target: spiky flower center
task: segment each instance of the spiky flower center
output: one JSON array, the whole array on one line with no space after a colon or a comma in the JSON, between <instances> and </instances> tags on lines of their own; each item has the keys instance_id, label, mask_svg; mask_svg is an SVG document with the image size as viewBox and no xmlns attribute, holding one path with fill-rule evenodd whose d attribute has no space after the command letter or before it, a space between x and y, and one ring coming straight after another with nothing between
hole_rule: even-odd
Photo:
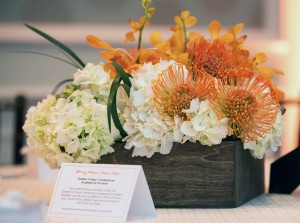
<instances>
[{"instance_id":1,"label":"spiky flower center","mask_svg":"<svg viewBox=\"0 0 300 223\"><path fill-rule=\"evenodd\" d=\"M215 87L214 83L209 75L205 74L198 73L194 73L186 70L182 64L177 64L170 67L159 75L157 80L154 81L152 88L154 95L153 100L156 107L159 113L163 119L167 121L174 122L174 117L179 117L183 120L188 120L188 116L182 110L188 109L192 100L196 98L203 100L208 99L212 95L216 93Z\"/></svg>"},{"instance_id":2,"label":"spiky flower center","mask_svg":"<svg viewBox=\"0 0 300 223\"><path fill-rule=\"evenodd\" d=\"M191 100L198 97L197 92L189 87L187 84L181 84L183 85L176 86L174 90L170 93L169 98L168 100L165 100L163 106L169 117L172 118L176 115L180 117L184 120L188 120L186 114L182 112L184 109L188 109L190 105Z\"/></svg>"},{"instance_id":3,"label":"spiky flower center","mask_svg":"<svg viewBox=\"0 0 300 223\"><path fill-rule=\"evenodd\" d=\"M252 118L257 108L257 103L255 97L249 92L244 90L238 89L228 93L228 100L224 113L226 114L230 121L230 127L232 131L235 131L234 134L239 135L243 134L243 131L245 131L249 125L250 127L251 125ZM244 129L240 129L242 125ZM243 124L248 123L247 126Z\"/></svg>"},{"instance_id":4,"label":"spiky flower center","mask_svg":"<svg viewBox=\"0 0 300 223\"><path fill-rule=\"evenodd\" d=\"M215 111L219 118L228 118L229 135L234 134L237 138L241 138L245 142L256 141L259 137L263 137L271 131L278 112L279 105L275 98L271 96L272 94L268 93L272 89L269 81L265 80L246 69L243 69L239 72L233 73L225 80L218 80L218 94L216 98L212 98L211 105Z\"/></svg>"}]
</instances>

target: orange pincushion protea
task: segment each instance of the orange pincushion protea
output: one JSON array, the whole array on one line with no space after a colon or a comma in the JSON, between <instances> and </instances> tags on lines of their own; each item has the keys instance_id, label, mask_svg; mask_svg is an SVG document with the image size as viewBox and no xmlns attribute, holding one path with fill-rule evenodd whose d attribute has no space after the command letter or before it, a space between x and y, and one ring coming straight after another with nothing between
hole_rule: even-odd
<instances>
[{"instance_id":1,"label":"orange pincushion protea","mask_svg":"<svg viewBox=\"0 0 300 223\"><path fill-rule=\"evenodd\" d=\"M248 57L247 51L243 51L233 46L229 43L227 43L221 40L214 40L208 41L203 38L194 42L194 47L189 49L189 66L193 69L198 69L206 71L210 75L218 79L226 78L228 73L228 69L235 69L242 66L247 67L249 66Z\"/></svg>"},{"instance_id":2,"label":"orange pincushion protea","mask_svg":"<svg viewBox=\"0 0 300 223\"><path fill-rule=\"evenodd\" d=\"M165 71L159 75L157 80L153 83L153 87L152 87L154 94L153 100L157 109L163 118L167 121L173 122L175 115L179 117L183 120L188 120L189 118L183 111L184 109L188 109L192 100L196 98L203 100L210 98L216 92L214 84L211 77L204 73L199 71L196 75L197 76L196 80L194 73L184 70L184 66L180 64L175 65L171 66Z\"/></svg>"},{"instance_id":3,"label":"orange pincushion protea","mask_svg":"<svg viewBox=\"0 0 300 223\"><path fill-rule=\"evenodd\" d=\"M270 82L264 79L260 76L255 76L251 70L244 69L239 72L239 75L231 75L225 82L220 80L218 82L218 92L217 97L211 99L211 105L220 119L221 118L228 117L228 126L230 134L232 134L246 142L257 140L260 137L264 137L272 128L279 110L279 105L277 101L276 94L272 89Z\"/></svg>"}]
</instances>

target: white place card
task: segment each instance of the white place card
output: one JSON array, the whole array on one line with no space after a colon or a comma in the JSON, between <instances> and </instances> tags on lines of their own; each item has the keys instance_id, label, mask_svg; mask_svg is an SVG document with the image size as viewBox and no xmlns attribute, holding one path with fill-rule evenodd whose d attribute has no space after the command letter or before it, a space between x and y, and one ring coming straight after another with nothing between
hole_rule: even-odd
<instances>
[{"instance_id":1,"label":"white place card","mask_svg":"<svg viewBox=\"0 0 300 223\"><path fill-rule=\"evenodd\" d=\"M142 166L138 165L118 165L63 163L60 169L48 211L48 217L71 218L102 219L119 220L126 221L128 215L135 216L156 216L155 208L143 170Z\"/></svg>"}]
</instances>

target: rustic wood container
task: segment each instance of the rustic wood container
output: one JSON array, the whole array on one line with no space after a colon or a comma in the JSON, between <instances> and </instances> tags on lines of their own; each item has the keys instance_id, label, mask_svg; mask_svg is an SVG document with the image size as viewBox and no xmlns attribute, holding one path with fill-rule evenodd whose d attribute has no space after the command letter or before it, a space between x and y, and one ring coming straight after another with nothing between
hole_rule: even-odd
<instances>
[{"instance_id":1,"label":"rustic wood container","mask_svg":"<svg viewBox=\"0 0 300 223\"><path fill-rule=\"evenodd\" d=\"M124 149L124 143L116 143L114 146L115 152L111 154L103 156L99 163L112 164L119 164L142 165L148 183L155 207L166 208L177 208L181 207L188 208L194 208L198 207L205 208L228 208L237 207L260 194L264 192L264 160L254 159L248 150L243 150L243 143L240 141L225 141L218 145L212 147L204 146L199 143L194 143L188 142L184 144L175 143L170 154L166 155L158 154L153 155L150 159L145 157L132 157L132 150L128 150Z\"/></svg>"}]
</instances>

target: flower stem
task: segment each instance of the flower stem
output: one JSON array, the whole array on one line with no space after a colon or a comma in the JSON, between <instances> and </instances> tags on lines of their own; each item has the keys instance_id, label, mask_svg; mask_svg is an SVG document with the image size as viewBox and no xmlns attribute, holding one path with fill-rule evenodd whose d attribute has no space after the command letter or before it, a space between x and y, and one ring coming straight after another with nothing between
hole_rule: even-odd
<instances>
[{"instance_id":1,"label":"flower stem","mask_svg":"<svg viewBox=\"0 0 300 223\"><path fill-rule=\"evenodd\" d=\"M147 2L145 5L144 13L145 13L144 19L143 23L140 28L138 40L138 45L137 50L139 51L141 49L142 37L142 33L144 28L146 24L149 19L148 12L149 7L149 3ZM141 63L140 62L140 56L139 56L136 61L137 64Z\"/></svg>"},{"instance_id":2,"label":"flower stem","mask_svg":"<svg viewBox=\"0 0 300 223\"><path fill-rule=\"evenodd\" d=\"M187 33L185 21L183 17L182 18L182 14L180 17L182 22L183 27L184 41L184 54L186 52L187 48L187 40L188 42L187 37Z\"/></svg>"}]
</instances>

